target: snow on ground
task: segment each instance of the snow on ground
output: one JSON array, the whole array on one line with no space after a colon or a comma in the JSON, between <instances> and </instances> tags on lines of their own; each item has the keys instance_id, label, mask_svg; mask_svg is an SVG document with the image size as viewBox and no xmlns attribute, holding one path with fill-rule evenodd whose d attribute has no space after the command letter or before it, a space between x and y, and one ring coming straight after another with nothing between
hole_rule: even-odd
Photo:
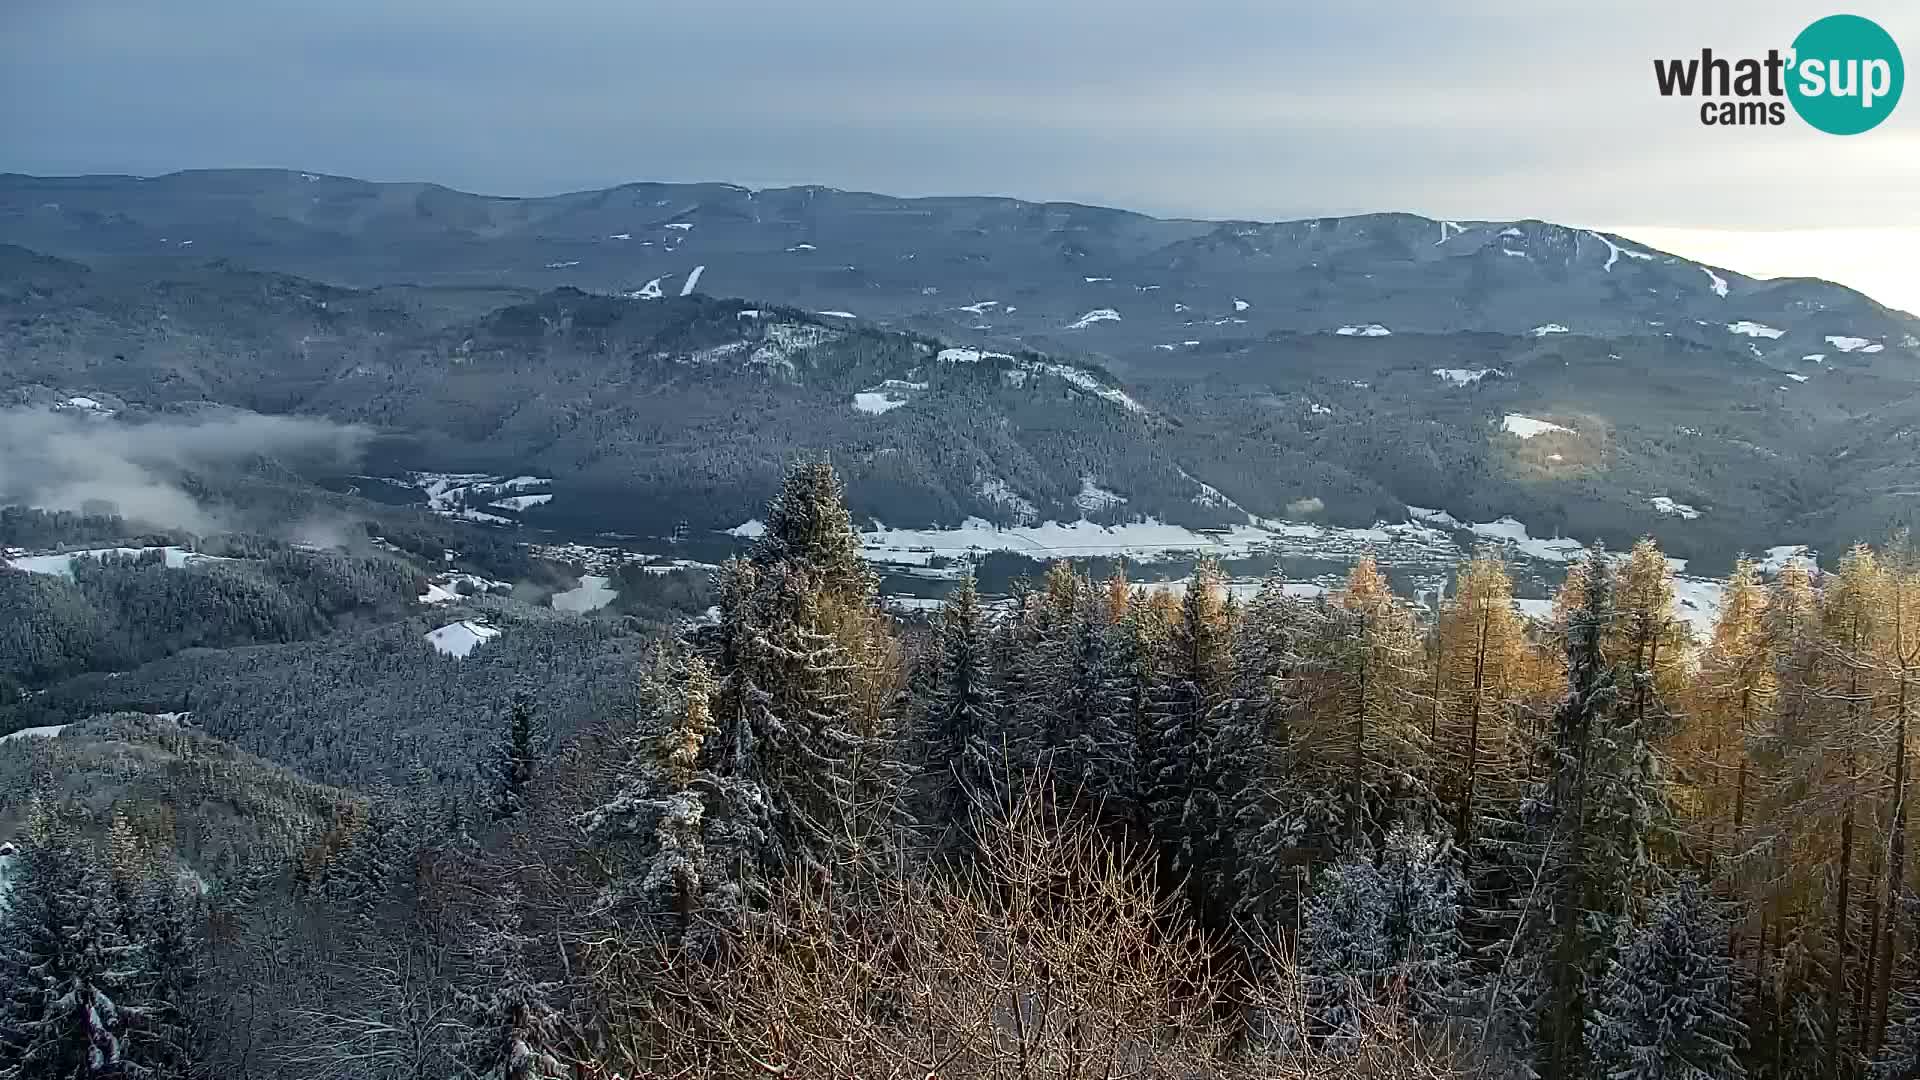
<instances>
[{"instance_id":1,"label":"snow on ground","mask_svg":"<svg viewBox=\"0 0 1920 1080\"><path fill-rule=\"evenodd\" d=\"M1059 363L1035 363L1026 365L1027 369L1053 375L1080 389L1135 413L1146 413L1146 408L1123 391L1100 383L1086 370Z\"/></svg>"},{"instance_id":2,"label":"snow on ground","mask_svg":"<svg viewBox=\"0 0 1920 1080\"><path fill-rule=\"evenodd\" d=\"M1865 353L1877 353L1883 350L1883 345L1874 342L1866 338L1841 335L1829 335L1824 339L1837 350L1844 353L1849 353L1857 351Z\"/></svg>"},{"instance_id":3,"label":"snow on ground","mask_svg":"<svg viewBox=\"0 0 1920 1080\"><path fill-rule=\"evenodd\" d=\"M702 265L696 265L685 280L680 291L679 295L683 297L691 295L697 286L706 268L703 263Z\"/></svg>"},{"instance_id":4,"label":"snow on ground","mask_svg":"<svg viewBox=\"0 0 1920 1080\"><path fill-rule=\"evenodd\" d=\"M628 241L632 238L630 233L617 233L615 234L610 234L608 238L615 240Z\"/></svg>"},{"instance_id":5,"label":"snow on ground","mask_svg":"<svg viewBox=\"0 0 1920 1080\"><path fill-rule=\"evenodd\" d=\"M864 557L871 562L899 567L927 567L935 557L959 558L973 552L1006 551L1036 559L1126 556L1142 563L1206 553L1231 560L1260 552L1339 561L1369 553L1389 563L1449 566L1461 556L1458 548L1446 534L1419 524L1381 524L1364 530L1258 518L1224 529L1197 531L1147 518L1120 525L1103 526L1084 519L1065 524L1050 521L1033 527L999 528L981 518L969 518L957 528L894 529L877 522L862 535ZM951 576L959 571L934 570L934 576Z\"/></svg>"},{"instance_id":6,"label":"snow on ground","mask_svg":"<svg viewBox=\"0 0 1920 1080\"><path fill-rule=\"evenodd\" d=\"M1552 617L1554 602L1550 599L1531 599L1515 598L1513 602L1514 606L1524 617L1535 620L1546 621Z\"/></svg>"},{"instance_id":7,"label":"snow on ground","mask_svg":"<svg viewBox=\"0 0 1920 1080\"><path fill-rule=\"evenodd\" d=\"M1505 376L1506 372L1500 369L1444 369L1433 369L1432 374L1451 385L1462 386L1473 384L1490 375Z\"/></svg>"},{"instance_id":8,"label":"snow on ground","mask_svg":"<svg viewBox=\"0 0 1920 1080\"><path fill-rule=\"evenodd\" d=\"M1803 383L1809 381L1809 376L1792 373L1785 373L1787 378L1796 382Z\"/></svg>"},{"instance_id":9,"label":"snow on ground","mask_svg":"<svg viewBox=\"0 0 1920 1080\"><path fill-rule=\"evenodd\" d=\"M523 511L532 506L543 505L550 501L553 497L552 493L514 496L489 502L489 506L518 512Z\"/></svg>"},{"instance_id":10,"label":"snow on ground","mask_svg":"<svg viewBox=\"0 0 1920 1080\"><path fill-rule=\"evenodd\" d=\"M805 251L812 251L816 250L816 245L802 242L795 245L786 250L790 252Z\"/></svg>"},{"instance_id":11,"label":"snow on ground","mask_svg":"<svg viewBox=\"0 0 1920 1080\"><path fill-rule=\"evenodd\" d=\"M1715 294L1723 298L1727 297L1729 289L1728 283L1710 268L1703 266L1699 268L1710 278L1710 287Z\"/></svg>"},{"instance_id":12,"label":"snow on ground","mask_svg":"<svg viewBox=\"0 0 1920 1080\"><path fill-rule=\"evenodd\" d=\"M0 743L29 738L54 737L59 735L68 725L45 726L24 728L5 735L0 735Z\"/></svg>"},{"instance_id":13,"label":"snow on ground","mask_svg":"<svg viewBox=\"0 0 1920 1080\"><path fill-rule=\"evenodd\" d=\"M1375 323L1355 324L1343 325L1335 330L1336 335L1345 336L1378 337L1391 335L1391 331L1385 326Z\"/></svg>"},{"instance_id":14,"label":"snow on ground","mask_svg":"<svg viewBox=\"0 0 1920 1080\"><path fill-rule=\"evenodd\" d=\"M425 636L434 649L444 655L456 658L465 658L479 645L500 635L500 629L472 620L464 620L429 631Z\"/></svg>"},{"instance_id":15,"label":"snow on ground","mask_svg":"<svg viewBox=\"0 0 1920 1080\"><path fill-rule=\"evenodd\" d=\"M426 590L418 599L421 604L436 605L466 599L458 589L465 584L475 595L498 591L509 591L512 587L511 582L497 581L466 573L444 573L429 579Z\"/></svg>"},{"instance_id":16,"label":"snow on ground","mask_svg":"<svg viewBox=\"0 0 1920 1080\"><path fill-rule=\"evenodd\" d=\"M743 539L757 539L765 534L766 528L763 522L758 519L750 519L750 520L732 528L723 531L728 535Z\"/></svg>"},{"instance_id":17,"label":"snow on ground","mask_svg":"<svg viewBox=\"0 0 1920 1080\"><path fill-rule=\"evenodd\" d=\"M70 397L52 406L55 411L72 412L82 412L97 417L104 418L116 415L116 410L89 396L79 395Z\"/></svg>"},{"instance_id":18,"label":"snow on ground","mask_svg":"<svg viewBox=\"0 0 1920 1080\"><path fill-rule=\"evenodd\" d=\"M1675 575L1673 582L1676 613L1689 624L1695 642L1704 643L1710 641L1723 604L1727 586L1725 581Z\"/></svg>"},{"instance_id":19,"label":"snow on ground","mask_svg":"<svg viewBox=\"0 0 1920 1080\"><path fill-rule=\"evenodd\" d=\"M1533 328L1527 332L1536 338L1556 334L1565 334L1570 332L1566 326L1556 323L1548 323Z\"/></svg>"},{"instance_id":20,"label":"snow on ground","mask_svg":"<svg viewBox=\"0 0 1920 1080\"><path fill-rule=\"evenodd\" d=\"M1436 241L1434 246L1438 246L1450 238L1449 229L1453 230L1451 235L1458 235L1466 231L1459 223L1441 219L1438 223L1440 227L1440 238Z\"/></svg>"},{"instance_id":21,"label":"snow on ground","mask_svg":"<svg viewBox=\"0 0 1920 1080\"><path fill-rule=\"evenodd\" d=\"M977 363L984 359L996 359L1013 360L1012 356L1008 354L961 348L947 348L939 351L935 358L937 362L950 363Z\"/></svg>"},{"instance_id":22,"label":"snow on ground","mask_svg":"<svg viewBox=\"0 0 1920 1080\"><path fill-rule=\"evenodd\" d=\"M1691 505L1677 502L1668 496L1654 496L1649 501L1653 508L1663 516L1677 516L1685 520L1692 520L1700 517L1700 512Z\"/></svg>"},{"instance_id":23,"label":"snow on ground","mask_svg":"<svg viewBox=\"0 0 1920 1080\"><path fill-rule=\"evenodd\" d=\"M1511 237L1518 238L1523 238L1525 234L1518 227L1508 227L1497 234L1503 238Z\"/></svg>"},{"instance_id":24,"label":"snow on ground","mask_svg":"<svg viewBox=\"0 0 1920 1080\"><path fill-rule=\"evenodd\" d=\"M1329 415L1333 412L1332 408L1316 402L1309 401L1308 403L1310 414L1315 415Z\"/></svg>"},{"instance_id":25,"label":"snow on ground","mask_svg":"<svg viewBox=\"0 0 1920 1080\"><path fill-rule=\"evenodd\" d=\"M574 612L587 612L606 607L618 594L617 590L610 587L611 578L597 575L584 575L577 588L553 594L549 601L553 609Z\"/></svg>"},{"instance_id":26,"label":"snow on ground","mask_svg":"<svg viewBox=\"0 0 1920 1080\"><path fill-rule=\"evenodd\" d=\"M1240 298L1233 298L1234 311L1239 312L1244 312L1250 308L1250 303Z\"/></svg>"},{"instance_id":27,"label":"snow on ground","mask_svg":"<svg viewBox=\"0 0 1920 1080\"><path fill-rule=\"evenodd\" d=\"M141 547L117 547L81 550L52 554L16 556L6 560L8 564L22 571L69 578L73 578L72 561L77 558L89 558L98 559L109 556L137 556L150 549ZM175 546L159 548L163 553L164 566L171 569L179 569L191 563L220 560Z\"/></svg>"},{"instance_id":28,"label":"snow on ground","mask_svg":"<svg viewBox=\"0 0 1920 1080\"><path fill-rule=\"evenodd\" d=\"M1074 330L1085 329L1097 322L1108 321L1120 321L1121 317L1116 310L1108 308L1090 310L1074 322L1068 325L1065 329Z\"/></svg>"},{"instance_id":29,"label":"snow on ground","mask_svg":"<svg viewBox=\"0 0 1920 1080\"><path fill-rule=\"evenodd\" d=\"M1126 498L1099 485L1096 477L1084 474L1081 478L1081 489L1074 499L1074 504L1086 513L1100 512L1127 503Z\"/></svg>"},{"instance_id":30,"label":"snow on ground","mask_svg":"<svg viewBox=\"0 0 1920 1080\"><path fill-rule=\"evenodd\" d=\"M1084 276L1084 283L1101 283L1110 282L1114 279L1108 276Z\"/></svg>"},{"instance_id":31,"label":"snow on ground","mask_svg":"<svg viewBox=\"0 0 1920 1080\"><path fill-rule=\"evenodd\" d=\"M1419 507L1410 505L1406 508L1411 519L1451 529L1464 529L1465 525L1445 511L1440 509Z\"/></svg>"},{"instance_id":32,"label":"snow on ground","mask_svg":"<svg viewBox=\"0 0 1920 1080\"><path fill-rule=\"evenodd\" d=\"M1823 353L1817 353L1815 354L1808 354L1801 357L1802 361L1807 361L1824 364L1827 355Z\"/></svg>"},{"instance_id":33,"label":"snow on ground","mask_svg":"<svg viewBox=\"0 0 1920 1080\"><path fill-rule=\"evenodd\" d=\"M682 231L689 231L694 226L690 223L678 222L664 224L663 228Z\"/></svg>"},{"instance_id":34,"label":"snow on ground","mask_svg":"<svg viewBox=\"0 0 1920 1080\"><path fill-rule=\"evenodd\" d=\"M1796 560L1803 560L1811 567L1817 564L1812 551L1807 545L1781 545L1768 548L1764 556L1755 563L1756 569L1763 574L1776 575L1784 569L1789 562Z\"/></svg>"},{"instance_id":35,"label":"snow on ground","mask_svg":"<svg viewBox=\"0 0 1920 1080\"><path fill-rule=\"evenodd\" d=\"M641 299L648 300L662 298L663 292L661 284L662 278L654 278L640 289L625 294L628 299Z\"/></svg>"},{"instance_id":36,"label":"snow on ground","mask_svg":"<svg viewBox=\"0 0 1920 1080\"><path fill-rule=\"evenodd\" d=\"M1575 540L1559 538L1530 538L1526 525L1509 516L1504 516L1491 523L1475 523L1468 526L1469 531L1481 537L1506 543L1522 553L1542 560L1558 562L1572 561L1585 553L1584 545Z\"/></svg>"},{"instance_id":37,"label":"snow on ground","mask_svg":"<svg viewBox=\"0 0 1920 1080\"><path fill-rule=\"evenodd\" d=\"M1521 415L1509 413L1503 417L1502 426L1504 431L1524 440L1548 433L1573 433L1573 429L1558 424Z\"/></svg>"},{"instance_id":38,"label":"snow on ground","mask_svg":"<svg viewBox=\"0 0 1920 1080\"><path fill-rule=\"evenodd\" d=\"M1218 509L1229 509L1237 513L1246 514L1245 509L1216 488L1196 478L1183 468L1179 468L1179 473L1183 479L1195 484L1200 491L1190 500L1197 505Z\"/></svg>"},{"instance_id":39,"label":"snow on ground","mask_svg":"<svg viewBox=\"0 0 1920 1080\"><path fill-rule=\"evenodd\" d=\"M563 269L573 267L579 265L579 260L569 260L567 261L558 261L545 264L545 268L550 269Z\"/></svg>"},{"instance_id":40,"label":"snow on ground","mask_svg":"<svg viewBox=\"0 0 1920 1080\"><path fill-rule=\"evenodd\" d=\"M817 311L816 315L838 318L858 318L855 314L850 312L838 310Z\"/></svg>"},{"instance_id":41,"label":"snow on ground","mask_svg":"<svg viewBox=\"0 0 1920 1080\"><path fill-rule=\"evenodd\" d=\"M892 395L886 392L858 392L853 395L852 406L856 411L872 415L882 415L909 402L904 396Z\"/></svg>"},{"instance_id":42,"label":"snow on ground","mask_svg":"<svg viewBox=\"0 0 1920 1080\"><path fill-rule=\"evenodd\" d=\"M1005 480L998 477L987 477L976 487L975 492L982 498L1006 510L1019 523L1028 523L1038 519L1038 509L1032 502L1019 494Z\"/></svg>"},{"instance_id":43,"label":"snow on ground","mask_svg":"<svg viewBox=\"0 0 1920 1080\"><path fill-rule=\"evenodd\" d=\"M1654 257L1651 253L1636 251L1621 247L1608 237L1597 232L1588 233L1608 248L1609 252L1608 258L1603 266L1603 271L1610 272L1620 256L1625 255L1630 258L1644 260L1648 260Z\"/></svg>"},{"instance_id":44,"label":"snow on ground","mask_svg":"<svg viewBox=\"0 0 1920 1080\"><path fill-rule=\"evenodd\" d=\"M985 308L998 306L999 302L994 300L983 300L970 305L960 306L957 310L968 312L975 315L984 317L987 313Z\"/></svg>"},{"instance_id":45,"label":"snow on ground","mask_svg":"<svg viewBox=\"0 0 1920 1080\"><path fill-rule=\"evenodd\" d=\"M1778 339L1784 335L1786 331L1748 320L1741 320L1725 324L1730 333L1752 337L1762 337L1770 339Z\"/></svg>"}]
</instances>

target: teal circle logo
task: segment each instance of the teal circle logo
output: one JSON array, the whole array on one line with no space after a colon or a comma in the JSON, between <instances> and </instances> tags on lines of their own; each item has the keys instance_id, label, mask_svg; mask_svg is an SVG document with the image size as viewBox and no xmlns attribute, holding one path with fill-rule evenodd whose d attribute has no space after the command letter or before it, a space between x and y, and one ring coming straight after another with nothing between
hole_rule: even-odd
<instances>
[{"instance_id":1,"label":"teal circle logo","mask_svg":"<svg viewBox=\"0 0 1920 1080\"><path fill-rule=\"evenodd\" d=\"M1904 81L1903 61L1894 39L1874 21L1853 14L1827 16L1809 25L1794 39L1792 67L1787 89L1793 109L1811 126L1829 134L1848 135L1863 133L1877 126L1890 114L1900 98Z\"/></svg>"}]
</instances>

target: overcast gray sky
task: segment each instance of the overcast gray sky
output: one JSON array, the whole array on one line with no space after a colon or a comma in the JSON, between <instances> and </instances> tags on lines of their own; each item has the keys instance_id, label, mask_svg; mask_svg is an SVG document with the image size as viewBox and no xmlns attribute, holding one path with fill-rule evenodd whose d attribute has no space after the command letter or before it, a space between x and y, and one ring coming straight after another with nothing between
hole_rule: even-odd
<instances>
[{"instance_id":1,"label":"overcast gray sky","mask_svg":"<svg viewBox=\"0 0 1920 1080\"><path fill-rule=\"evenodd\" d=\"M1690 104L1654 93L1654 56L1765 54L1815 19L1842 9L1876 19L1920 61L1920 6L1906 0L1850 0L1844 7L1780 0L1508 0L1444 5L1428 0L1202 0L1149 4L1118 0L681 0L0 0L0 171L155 173L192 167L279 166L381 179L428 179L487 194L541 194L641 179L823 184L901 194L986 193L1104 203L1164 214L1275 218L1397 208L1446 217L1538 217L1582 225L1740 232L1823 229L1827 248L1901 236L1901 262L1920 225L1920 101L1904 102L1880 129L1851 139L1820 134L1793 120L1785 128L1703 128Z\"/></svg>"}]
</instances>

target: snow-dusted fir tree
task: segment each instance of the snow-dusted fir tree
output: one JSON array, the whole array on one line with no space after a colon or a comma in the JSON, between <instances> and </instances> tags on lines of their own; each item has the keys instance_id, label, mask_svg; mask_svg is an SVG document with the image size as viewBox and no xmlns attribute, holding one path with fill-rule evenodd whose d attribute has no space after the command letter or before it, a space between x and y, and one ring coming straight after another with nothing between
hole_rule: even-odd
<instances>
[{"instance_id":1,"label":"snow-dusted fir tree","mask_svg":"<svg viewBox=\"0 0 1920 1080\"><path fill-rule=\"evenodd\" d=\"M1077 596L1072 626L1070 670L1060 707L1066 739L1057 768L1057 778L1087 805L1099 807L1104 816L1123 815L1134 761L1134 738L1120 657L1119 633L1107 591L1083 580Z\"/></svg>"},{"instance_id":2,"label":"snow-dusted fir tree","mask_svg":"<svg viewBox=\"0 0 1920 1080\"><path fill-rule=\"evenodd\" d=\"M36 807L36 817L14 863L15 878L0 918L0 1075L12 1080L125 1076L134 1064L126 1031L140 1010L134 1002L144 967L140 946L125 936L107 875L89 845L68 825Z\"/></svg>"},{"instance_id":3,"label":"snow-dusted fir tree","mask_svg":"<svg viewBox=\"0 0 1920 1080\"><path fill-rule=\"evenodd\" d=\"M525 812L528 794L534 780L538 758L544 743L533 703L526 695L515 695L509 707L500 741L495 747L487 771L493 787L492 817L498 821L511 821Z\"/></svg>"},{"instance_id":4,"label":"snow-dusted fir tree","mask_svg":"<svg viewBox=\"0 0 1920 1080\"><path fill-rule=\"evenodd\" d=\"M1589 1050L1598 1073L1614 1080L1737 1080L1746 1075L1739 1056L1745 1044L1744 1026L1733 1014L1731 995L1731 962L1726 953L1727 918L1699 882L1683 878L1675 888L1656 897L1648 923L1630 935L1599 986L1587 1024Z\"/></svg>"},{"instance_id":5,"label":"snow-dusted fir tree","mask_svg":"<svg viewBox=\"0 0 1920 1080\"><path fill-rule=\"evenodd\" d=\"M470 989L457 992L462 1033L454 1053L464 1076L480 1080L574 1080L560 1052L566 1037L560 1014L553 1004L560 994L560 985L535 979L531 955L538 951L534 938L520 922L515 896L501 895L484 907L464 950L468 961Z\"/></svg>"},{"instance_id":6,"label":"snow-dusted fir tree","mask_svg":"<svg viewBox=\"0 0 1920 1080\"><path fill-rule=\"evenodd\" d=\"M1461 923L1461 898L1466 888L1450 840L1425 831L1397 826L1388 833L1380 858L1379 874L1386 907L1383 935L1387 945L1389 974L1409 1017L1418 1022L1434 1022L1461 1012L1468 974Z\"/></svg>"},{"instance_id":7,"label":"snow-dusted fir tree","mask_svg":"<svg viewBox=\"0 0 1920 1080\"><path fill-rule=\"evenodd\" d=\"M711 880L706 843L707 800L724 801L727 786L701 764L702 751L715 728L710 712L715 685L705 661L696 656L680 662L663 651L655 654L643 681L636 720L624 739L627 754L620 768L618 794L583 817L579 823L592 839L635 844L637 863L630 877L617 884L607 899L610 905L656 918L671 918L683 930ZM727 852L742 873L757 873L762 854L751 850Z\"/></svg>"},{"instance_id":8,"label":"snow-dusted fir tree","mask_svg":"<svg viewBox=\"0 0 1920 1080\"><path fill-rule=\"evenodd\" d=\"M731 791L724 816L711 800L706 808L717 829L756 841L748 860L767 876L796 871L828 877L843 858L867 858L881 854L880 833L897 825L904 778L892 709L897 705L886 625L877 610L875 577L865 566L834 470L822 463L803 463L791 469L769 512L767 530L749 560L732 560L721 572L721 621L713 733L702 755L705 766Z\"/></svg>"},{"instance_id":9,"label":"snow-dusted fir tree","mask_svg":"<svg viewBox=\"0 0 1920 1080\"><path fill-rule=\"evenodd\" d=\"M1225 925L1227 894L1210 887L1214 860L1220 856L1228 825L1219 770L1225 763L1215 756L1215 745L1231 679L1231 631L1222 576L1217 563L1203 559L1190 578L1165 649L1163 674L1148 705L1147 806L1151 831L1166 869L1184 881L1196 915L1211 926Z\"/></svg>"},{"instance_id":10,"label":"snow-dusted fir tree","mask_svg":"<svg viewBox=\"0 0 1920 1080\"><path fill-rule=\"evenodd\" d=\"M1365 1034L1369 1018L1391 962L1391 949L1387 940L1388 899L1383 882L1369 852L1354 849L1321 870L1303 912L1298 957L1308 1008L1309 1036L1332 1050L1355 1043Z\"/></svg>"},{"instance_id":11,"label":"snow-dusted fir tree","mask_svg":"<svg viewBox=\"0 0 1920 1080\"><path fill-rule=\"evenodd\" d=\"M974 578L969 573L947 597L941 613L934 678L922 714L921 748L933 797L927 824L940 839L939 847L950 850L967 847L976 805L997 806L1001 791L1004 716L990 666L989 645Z\"/></svg>"},{"instance_id":12,"label":"snow-dusted fir tree","mask_svg":"<svg viewBox=\"0 0 1920 1080\"><path fill-rule=\"evenodd\" d=\"M1303 833L1294 765L1289 746L1288 718L1301 698L1302 640L1314 615L1311 606L1286 594L1285 581L1277 575L1266 581L1248 604L1235 640L1235 681L1232 706L1223 725L1221 738L1241 779L1232 805L1232 831L1238 871L1233 887L1241 928L1263 939L1292 924L1297 897Z\"/></svg>"}]
</instances>

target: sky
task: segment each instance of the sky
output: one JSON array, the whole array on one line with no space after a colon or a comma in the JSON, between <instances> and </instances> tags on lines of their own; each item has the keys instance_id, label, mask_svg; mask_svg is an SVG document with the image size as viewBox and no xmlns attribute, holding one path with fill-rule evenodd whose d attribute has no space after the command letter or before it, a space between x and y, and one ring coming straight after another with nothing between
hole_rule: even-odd
<instances>
[{"instance_id":1,"label":"sky","mask_svg":"<svg viewBox=\"0 0 1920 1080\"><path fill-rule=\"evenodd\" d=\"M639 180L726 181L757 187L809 183L898 194L991 194L1115 205L1162 215L1274 219L1394 209L1458 219L1536 218L1609 230L1746 273L1826 275L1912 312L1920 305L1920 178L1920 100L1904 102L1879 129L1853 138L1823 135L1792 119L1786 127L1704 128L1695 103L1658 97L1652 59L1696 55L1760 56L1837 9L1874 18L1920 60L1920 6L1905 0L1859 0L1843 9L1786 0L1493 0L1442 6L1427 0L1189 0L1176 6L1129 0L700 0L328 0L0 0L0 172L152 174L187 168L271 166L389 180L429 180L489 194L546 194Z\"/></svg>"}]
</instances>

